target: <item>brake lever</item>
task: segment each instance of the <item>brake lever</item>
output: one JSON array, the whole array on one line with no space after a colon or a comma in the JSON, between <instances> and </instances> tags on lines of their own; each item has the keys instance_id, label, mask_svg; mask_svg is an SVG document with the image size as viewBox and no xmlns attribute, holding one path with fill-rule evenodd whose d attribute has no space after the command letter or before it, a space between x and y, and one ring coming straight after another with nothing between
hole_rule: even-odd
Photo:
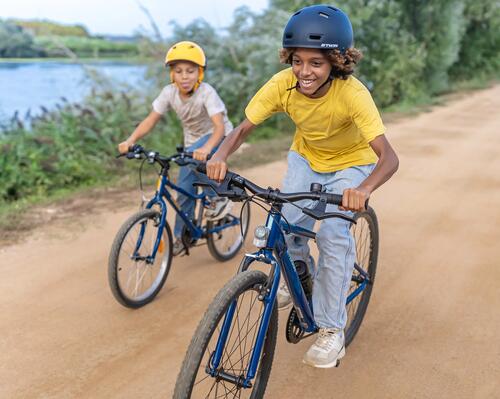
<instances>
[{"instance_id":1,"label":"brake lever","mask_svg":"<svg viewBox=\"0 0 500 399\"><path fill-rule=\"evenodd\" d=\"M215 191L218 196L228 197L229 199L236 200L242 200L247 198L247 194L245 190L241 187L235 184L239 176L233 173L229 172L226 175L226 176L222 182L218 185L211 180L205 175L200 175L200 177L197 181L193 183L193 186L209 187ZM231 188L229 187L231 182Z\"/></svg>"},{"instance_id":2,"label":"brake lever","mask_svg":"<svg viewBox=\"0 0 500 399\"><path fill-rule=\"evenodd\" d=\"M318 202L314 208L302 208L302 212L307 215L317 220L321 220L329 218L336 217L343 219L356 225L356 221L355 219L344 214L339 212L326 212L327 198L328 198L326 193L321 193L320 198Z\"/></svg>"},{"instance_id":3,"label":"brake lever","mask_svg":"<svg viewBox=\"0 0 500 399\"><path fill-rule=\"evenodd\" d=\"M311 209L307 208L303 208L302 211L305 214L317 220L323 220L328 218L337 217L345 220L354 224L356 224L357 223L355 219L348 216L339 212L318 212L315 208Z\"/></svg>"},{"instance_id":4,"label":"brake lever","mask_svg":"<svg viewBox=\"0 0 500 399\"><path fill-rule=\"evenodd\" d=\"M179 157L174 160L175 163L180 166L184 166L192 164L193 165L198 165L198 163L194 162L192 159L183 157Z\"/></svg>"}]
</instances>

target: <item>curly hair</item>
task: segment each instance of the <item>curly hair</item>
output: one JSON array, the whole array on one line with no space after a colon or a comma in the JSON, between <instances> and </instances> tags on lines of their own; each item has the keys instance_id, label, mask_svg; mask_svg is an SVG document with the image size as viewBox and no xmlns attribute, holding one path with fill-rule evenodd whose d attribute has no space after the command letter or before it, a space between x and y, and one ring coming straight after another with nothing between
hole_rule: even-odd
<instances>
[{"instance_id":1,"label":"curly hair","mask_svg":"<svg viewBox=\"0 0 500 399\"><path fill-rule=\"evenodd\" d=\"M338 49L326 50L319 49L331 63L332 67L333 76L342 79L347 79L349 75L353 74L356 64L362 59L363 55L359 49L353 47L348 49L342 54ZM296 49L294 48L282 48L279 52L280 63L291 64L293 54Z\"/></svg>"}]
</instances>

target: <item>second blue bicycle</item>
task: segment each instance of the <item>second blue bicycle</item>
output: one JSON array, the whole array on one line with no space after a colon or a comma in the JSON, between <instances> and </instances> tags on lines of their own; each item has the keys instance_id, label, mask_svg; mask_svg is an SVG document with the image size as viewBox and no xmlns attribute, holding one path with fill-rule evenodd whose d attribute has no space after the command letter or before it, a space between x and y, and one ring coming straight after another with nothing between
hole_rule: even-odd
<instances>
[{"instance_id":1,"label":"second blue bicycle","mask_svg":"<svg viewBox=\"0 0 500 399\"><path fill-rule=\"evenodd\" d=\"M186 254L201 241L206 240L209 251L216 260L226 261L234 257L243 245L249 227L250 211L248 206L242 207L240 203L231 203L232 208L225 216L217 220L206 220L203 213L210 201L204 191L193 195L174 184L169 177L170 165L172 161L182 166L199 163L192 159L192 155L179 148L177 153L170 157L163 157L157 152L145 150L137 144L125 156L129 159L136 159L153 164L158 164L161 169L157 182L156 192L143 209L131 216L122 226L116 236L111 249L108 266L108 278L111 291L118 302L127 307L138 308L145 305L154 299L163 286L169 273L172 260L172 233L167 220L167 203L181 217L185 224L182 235L182 239ZM181 211L172 195L171 189L191 198L197 202L195 216L193 220Z\"/></svg>"}]
</instances>

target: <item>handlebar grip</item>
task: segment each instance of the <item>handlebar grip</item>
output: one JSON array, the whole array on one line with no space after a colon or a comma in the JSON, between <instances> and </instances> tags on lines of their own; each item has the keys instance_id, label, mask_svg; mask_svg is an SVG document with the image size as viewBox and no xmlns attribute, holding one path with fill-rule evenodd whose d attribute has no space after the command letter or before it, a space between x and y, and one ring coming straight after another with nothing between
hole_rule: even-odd
<instances>
[{"instance_id":1,"label":"handlebar grip","mask_svg":"<svg viewBox=\"0 0 500 399\"><path fill-rule=\"evenodd\" d=\"M189 158L193 158L193 156L194 152L184 152L183 154L184 156ZM208 154L208 155L206 159L206 160L210 160L212 156L212 154Z\"/></svg>"},{"instance_id":2,"label":"handlebar grip","mask_svg":"<svg viewBox=\"0 0 500 399\"><path fill-rule=\"evenodd\" d=\"M196 170L201 173L206 175L207 172L206 167L206 163L201 163L197 165Z\"/></svg>"},{"instance_id":3,"label":"handlebar grip","mask_svg":"<svg viewBox=\"0 0 500 399\"><path fill-rule=\"evenodd\" d=\"M342 195L334 194L328 194L327 203L335 205L341 205L342 203ZM368 209L369 198L365 202L365 209Z\"/></svg>"},{"instance_id":4,"label":"handlebar grip","mask_svg":"<svg viewBox=\"0 0 500 399\"><path fill-rule=\"evenodd\" d=\"M327 194L327 203L335 205L341 205L342 203L342 195L336 194Z\"/></svg>"}]
</instances>

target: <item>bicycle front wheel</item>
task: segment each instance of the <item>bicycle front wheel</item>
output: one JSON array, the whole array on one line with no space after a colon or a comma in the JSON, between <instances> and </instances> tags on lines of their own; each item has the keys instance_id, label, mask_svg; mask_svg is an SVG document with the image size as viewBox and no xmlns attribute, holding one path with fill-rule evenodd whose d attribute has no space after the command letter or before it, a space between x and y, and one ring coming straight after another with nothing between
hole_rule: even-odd
<instances>
[{"instance_id":1,"label":"bicycle front wheel","mask_svg":"<svg viewBox=\"0 0 500 399\"><path fill-rule=\"evenodd\" d=\"M244 388L233 382L229 382L220 377L222 373L233 376L235 381L246 376L261 320L263 315L264 303L258 299L260 292L260 287L267 281L267 276L262 272L254 270L239 273L229 282L224 287L214 299L197 328L185 357L175 386L174 399L223 398L245 398L258 399L263 397L269 377L276 343L278 314L276 303L274 303L256 376L250 388ZM220 363L216 371L216 376L212 377L208 372L224 320L223 316L233 302L236 306Z\"/></svg>"},{"instance_id":2,"label":"bicycle front wheel","mask_svg":"<svg viewBox=\"0 0 500 399\"><path fill-rule=\"evenodd\" d=\"M131 216L123 225L119 231L113 243L109 259L108 270L109 285L114 296L120 304L132 308L138 308L152 301L161 289L164 284L170 269L172 257L172 236L167 222L160 232L160 214L157 210L145 209ZM153 248L159 235L160 240L155 258L152 260Z\"/></svg>"},{"instance_id":3,"label":"bicycle front wheel","mask_svg":"<svg viewBox=\"0 0 500 399\"><path fill-rule=\"evenodd\" d=\"M226 261L231 259L238 253L244 242L248 232L250 217L250 208L249 204L243 205L245 203L239 202L232 202L232 208L230 213L223 218L217 221L211 221L207 222L207 231L213 231L207 235L207 243L209 251L214 258L219 261Z\"/></svg>"},{"instance_id":4,"label":"bicycle front wheel","mask_svg":"<svg viewBox=\"0 0 500 399\"><path fill-rule=\"evenodd\" d=\"M346 346L350 344L358 331L367 309L372 291L375 278L377 264L379 243L379 235L377 218L373 209L369 207L367 211L358 213L354 216L357 223L351 226L351 233L355 241L356 255L355 266L348 295L355 295L351 302L347 304L346 308L347 314L347 322L345 330L345 338ZM366 284L363 289L361 286L364 281ZM358 289L363 290L356 295Z\"/></svg>"}]
</instances>

